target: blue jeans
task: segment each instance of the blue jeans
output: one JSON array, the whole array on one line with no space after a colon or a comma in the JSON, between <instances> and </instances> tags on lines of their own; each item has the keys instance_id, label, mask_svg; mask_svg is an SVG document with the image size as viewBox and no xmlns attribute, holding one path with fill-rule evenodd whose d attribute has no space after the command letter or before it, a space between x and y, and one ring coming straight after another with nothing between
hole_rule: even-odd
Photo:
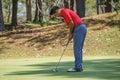
<instances>
[{"instance_id":1,"label":"blue jeans","mask_svg":"<svg viewBox=\"0 0 120 80\"><path fill-rule=\"evenodd\" d=\"M76 26L73 33L74 49L74 53L75 61L75 68L79 70L80 69L82 69L82 51L84 43L84 41L86 36L87 28L86 30L86 25L85 24L81 24L77 26Z\"/></svg>"}]
</instances>

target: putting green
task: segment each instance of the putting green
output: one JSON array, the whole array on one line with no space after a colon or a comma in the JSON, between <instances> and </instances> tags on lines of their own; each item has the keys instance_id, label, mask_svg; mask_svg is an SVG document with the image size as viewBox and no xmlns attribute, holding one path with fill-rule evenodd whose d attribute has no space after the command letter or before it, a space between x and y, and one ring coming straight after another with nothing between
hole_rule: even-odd
<instances>
[{"instance_id":1,"label":"putting green","mask_svg":"<svg viewBox=\"0 0 120 80\"><path fill-rule=\"evenodd\" d=\"M40 58L22 59L1 59L0 62L0 80L63 80L61 79L68 80L120 80L120 58L118 57L113 57L115 56L109 57L111 56L105 57L101 56L97 57L84 57L84 62L83 64L84 70L83 72L79 72L71 73L66 72L67 69L72 67L74 65L73 61L74 61L73 57L65 57L65 55L62 59L62 60L59 67L58 68L58 72L53 72L50 70L54 69L56 64L57 64L59 57L54 57Z\"/></svg>"}]
</instances>

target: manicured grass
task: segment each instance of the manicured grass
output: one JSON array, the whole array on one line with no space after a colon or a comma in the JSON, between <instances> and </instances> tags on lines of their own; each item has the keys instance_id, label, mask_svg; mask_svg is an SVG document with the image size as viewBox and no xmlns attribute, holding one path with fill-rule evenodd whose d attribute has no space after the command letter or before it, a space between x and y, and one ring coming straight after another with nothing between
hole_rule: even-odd
<instances>
[{"instance_id":1,"label":"manicured grass","mask_svg":"<svg viewBox=\"0 0 120 80\"><path fill-rule=\"evenodd\" d=\"M63 80L61 79L68 80L119 80L120 78L120 58L116 56L109 56L103 57L105 56L89 57L84 57L84 64L83 62L84 71L82 72L70 73L66 72L67 69L72 67L74 65L73 60L74 60L73 57L65 57L65 55L62 59L62 60L59 67L58 68L58 72L53 72L50 70L54 69L56 64L57 64L59 57L53 57L41 58L17 59L1 59L0 62L0 80Z\"/></svg>"}]
</instances>

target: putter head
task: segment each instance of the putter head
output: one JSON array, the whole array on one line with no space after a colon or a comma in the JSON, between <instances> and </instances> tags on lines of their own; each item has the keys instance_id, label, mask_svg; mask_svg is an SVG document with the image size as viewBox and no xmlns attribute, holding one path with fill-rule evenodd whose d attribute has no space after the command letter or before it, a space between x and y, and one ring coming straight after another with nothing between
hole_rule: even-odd
<instances>
[{"instance_id":1,"label":"putter head","mask_svg":"<svg viewBox=\"0 0 120 80\"><path fill-rule=\"evenodd\" d=\"M58 72L57 69L53 69L52 72Z\"/></svg>"}]
</instances>

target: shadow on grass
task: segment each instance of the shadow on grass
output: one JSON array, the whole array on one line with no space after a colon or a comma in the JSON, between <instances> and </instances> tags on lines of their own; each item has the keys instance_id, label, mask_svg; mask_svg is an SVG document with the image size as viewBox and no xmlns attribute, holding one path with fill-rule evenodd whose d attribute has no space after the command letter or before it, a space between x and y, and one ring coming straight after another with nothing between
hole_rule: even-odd
<instances>
[{"instance_id":1,"label":"shadow on grass","mask_svg":"<svg viewBox=\"0 0 120 80\"><path fill-rule=\"evenodd\" d=\"M73 66L73 62L61 62L59 67L58 68L58 72L52 72L53 67L55 66L52 66L57 64L55 63L51 63L39 64L25 65L23 66L28 66L32 69L30 70L23 71L13 72L5 75L36 75L40 74L38 75L43 74L49 76L62 76L70 78L92 78L99 79L114 80L119 80L120 78L120 59L98 59L94 60L85 60L83 64L84 70L83 72L78 72L72 73L74 72L69 73L65 71L72 66Z\"/></svg>"}]
</instances>

